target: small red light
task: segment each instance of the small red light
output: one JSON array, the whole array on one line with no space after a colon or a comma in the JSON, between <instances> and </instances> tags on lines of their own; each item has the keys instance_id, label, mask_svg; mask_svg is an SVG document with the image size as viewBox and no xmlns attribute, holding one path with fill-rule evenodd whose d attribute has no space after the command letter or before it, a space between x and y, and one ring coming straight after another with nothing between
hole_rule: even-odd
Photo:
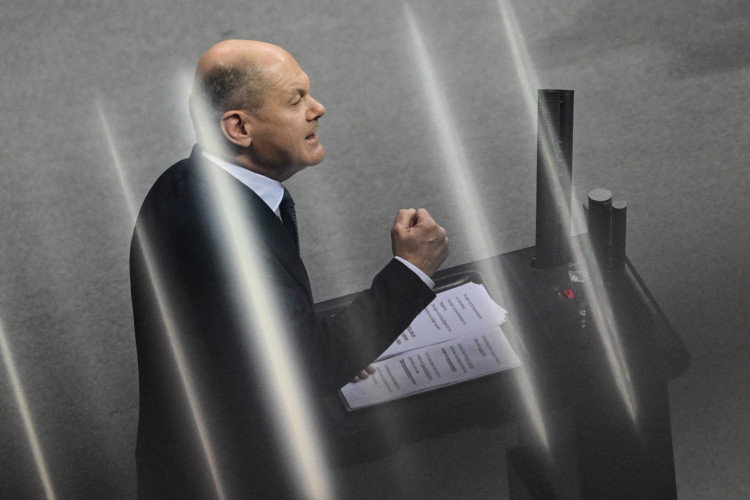
<instances>
[{"instance_id":1,"label":"small red light","mask_svg":"<svg viewBox=\"0 0 750 500\"><path fill-rule=\"evenodd\" d=\"M564 289L563 292L568 299L574 299L575 296L573 290L571 289Z\"/></svg>"}]
</instances>

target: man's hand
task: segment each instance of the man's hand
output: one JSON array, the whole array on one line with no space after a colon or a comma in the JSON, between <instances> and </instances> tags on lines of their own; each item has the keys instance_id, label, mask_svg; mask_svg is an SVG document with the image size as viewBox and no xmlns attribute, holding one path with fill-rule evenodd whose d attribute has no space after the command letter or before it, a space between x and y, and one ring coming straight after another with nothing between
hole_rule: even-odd
<instances>
[{"instance_id":1,"label":"man's hand","mask_svg":"<svg viewBox=\"0 0 750 500\"><path fill-rule=\"evenodd\" d=\"M370 375L374 374L376 370L374 366L370 365L368 365L365 369L361 370L358 375L353 378L352 383L356 383L362 380L368 379L369 375Z\"/></svg>"},{"instance_id":2,"label":"man's hand","mask_svg":"<svg viewBox=\"0 0 750 500\"><path fill-rule=\"evenodd\" d=\"M393 254L404 259L417 267L427 275L431 277L449 254L449 245L445 230L435 222L427 210L421 209L401 209L397 216L391 233Z\"/></svg>"}]
</instances>

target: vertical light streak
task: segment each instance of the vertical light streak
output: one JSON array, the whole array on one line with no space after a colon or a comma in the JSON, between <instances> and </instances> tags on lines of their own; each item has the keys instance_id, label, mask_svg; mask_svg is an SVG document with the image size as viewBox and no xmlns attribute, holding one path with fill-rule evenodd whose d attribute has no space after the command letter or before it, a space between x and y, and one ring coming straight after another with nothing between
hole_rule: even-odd
<instances>
[{"instance_id":1,"label":"vertical light streak","mask_svg":"<svg viewBox=\"0 0 750 500\"><path fill-rule=\"evenodd\" d=\"M26 399L7 340L3 324L0 320L0 351L10 379L11 384L18 408L22 418L26 433L27 438L37 467L37 471L47 499L52 500L56 498L33 421Z\"/></svg>"},{"instance_id":2,"label":"vertical light streak","mask_svg":"<svg viewBox=\"0 0 750 500\"><path fill-rule=\"evenodd\" d=\"M453 187L457 199L461 200L461 205L468 234L471 236L475 255L479 254L485 257L492 254L493 246L486 229L488 225L483 211L480 207L476 187L469 172L465 155L458 133L454 126L454 121L448 108L445 96L440 87L416 21L409 6L405 5L406 16L416 51L416 58L427 100L429 104L438 137L436 141L441 146L448 177L447 182Z\"/></svg>"},{"instance_id":3,"label":"vertical light streak","mask_svg":"<svg viewBox=\"0 0 750 500\"><path fill-rule=\"evenodd\" d=\"M147 268L158 305L181 381L184 390L187 397L192 419L195 425L217 496L222 500L226 498L225 492L217 466L212 445L200 407L199 402L186 360L176 332L175 320L170 310L165 292L165 288L157 266L153 262L153 255L150 250L146 235L140 238ZM137 208L124 176L124 171L105 115L101 103L97 100L96 105L116 172L124 194L129 212L135 221L137 213Z\"/></svg>"},{"instance_id":4,"label":"vertical light streak","mask_svg":"<svg viewBox=\"0 0 750 500\"><path fill-rule=\"evenodd\" d=\"M231 195L236 192L227 182L235 182L220 167L210 170L212 196L209 202L213 210L220 214L218 218L222 225L220 232L228 265L232 266L236 275L240 277L236 295L245 306L238 314L242 319L246 331L253 334L252 345L260 348L247 353L248 362L262 367L261 372L266 374L267 402L278 417L276 432L277 443L286 447L287 463L291 464L299 494L304 498L325 500L332 497L328 468L316 423L314 408L309 399L310 392L305 384L306 376L299 372L299 367L304 365L297 361L289 344L289 326L285 320L286 312L280 309L274 294L262 292L275 289L262 272L261 259L253 256L253 249L263 246L257 241L260 237L246 219L242 219L237 215L245 212L242 207L243 201ZM202 126L204 135L212 131L213 127ZM211 141L217 145L221 141Z\"/></svg>"},{"instance_id":5,"label":"vertical light streak","mask_svg":"<svg viewBox=\"0 0 750 500\"><path fill-rule=\"evenodd\" d=\"M462 221L467 229L466 233L476 254L486 257L493 254L493 246L489 236L493 233L480 205L481 201L463 150L458 132L454 127L454 121L447 106L447 100L440 86L426 49L417 23L409 6L405 4L405 10L409 28L416 51L415 55L422 79L423 86L438 135L437 143L441 145L448 183L454 187L454 196L460 201L463 217ZM546 450L549 442L546 427L543 421L540 408L530 373L523 364L517 371L517 377L520 392L523 398L539 441ZM493 258L482 273L485 284L498 297L502 297L503 305L511 310L512 294L507 291L505 273ZM522 338L515 338L521 343Z\"/></svg>"},{"instance_id":6,"label":"vertical light streak","mask_svg":"<svg viewBox=\"0 0 750 500\"><path fill-rule=\"evenodd\" d=\"M539 81L534 66L531 64L524 38L521 33L514 11L510 4L509 0L498 0L501 16L511 51L516 71L530 118L530 123L533 123L536 118L536 112L535 105L537 100L536 91L539 87Z\"/></svg>"},{"instance_id":7,"label":"vertical light streak","mask_svg":"<svg viewBox=\"0 0 750 500\"><path fill-rule=\"evenodd\" d=\"M213 198L211 202L220 214L226 254L240 279L237 293L247 307L240 312L248 331L253 332L253 345L261 348L256 352L248 353L256 364L263 367L262 372L266 374L267 382L272 389L268 393L268 404L273 406L281 419L277 427L278 442L285 442L287 458L294 468L298 489L307 498L324 500L331 497L318 432L313 426L314 421L312 407L308 400L304 374L300 373L288 339L289 328L274 294L258 292L274 289L261 272L260 259L254 259L252 248L258 248L257 237L253 228L237 215L243 213L241 201L230 194L235 192L227 182L232 180L218 167L211 170Z\"/></svg>"},{"instance_id":8,"label":"vertical light streak","mask_svg":"<svg viewBox=\"0 0 750 500\"><path fill-rule=\"evenodd\" d=\"M637 424L638 416L638 404L633 386L632 386L629 366L624 356L624 348L622 344L620 328L617 322L607 288L602 278L603 274L598 264L590 239L587 235L579 242L574 241L572 245L572 253L576 261L585 262L590 276L582 283L589 305L589 311L594 329L599 335L615 384L633 425Z\"/></svg>"},{"instance_id":9,"label":"vertical light streak","mask_svg":"<svg viewBox=\"0 0 750 500\"><path fill-rule=\"evenodd\" d=\"M624 405L629 413L632 422L635 423L637 418L637 403L630 379L629 369L623 355L621 336L607 292L603 284L601 271L598 266L588 237L583 237L580 242L574 239L571 246L571 251L574 261L585 263L590 277L582 284L589 304L593 326L600 336L612 374ZM513 9L509 0L498 0L500 13L512 54L516 71L532 124L537 112L537 97L536 90L539 86L539 81L527 49ZM580 203L573 202L571 220L564 220L565 227L570 228L573 221L577 227L584 227L582 222L584 218L580 208ZM539 126L543 128L545 138L554 137L551 132L552 124L540 122ZM557 175L547 175L548 179L558 183L553 192L562 195ZM554 150L551 146L542 148L548 154ZM546 161L546 165L554 165L554 161ZM555 206L566 206L562 201Z\"/></svg>"}]
</instances>

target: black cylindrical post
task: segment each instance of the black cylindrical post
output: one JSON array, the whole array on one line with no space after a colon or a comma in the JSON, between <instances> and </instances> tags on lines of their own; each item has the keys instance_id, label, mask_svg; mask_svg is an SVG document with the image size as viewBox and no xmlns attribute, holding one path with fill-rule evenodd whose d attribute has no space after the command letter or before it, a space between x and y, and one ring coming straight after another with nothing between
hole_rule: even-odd
<instances>
[{"instance_id":1,"label":"black cylindrical post","mask_svg":"<svg viewBox=\"0 0 750 500\"><path fill-rule=\"evenodd\" d=\"M597 188L590 191L588 195L587 225L591 244L596 254L599 259L605 258L609 251L612 233L612 194L609 190L601 188Z\"/></svg>"},{"instance_id":2,"label":"black cylindrical post","mask_svg":"<svg viewBox=\"0 0 750 500\"><path fill-rule=\"evenodd\" d=\"M611 237L613 257L618 264L624 264L626 253L626 230L627 202L620 200L612 202L612 237Z\"/></svg>"},{"instance_id":3,"label":"black cylindrical post","mask_svg":"<svg viewBox=\"0 0 750 500\"><path fill-rule=\"evenodd\" d=\"M570 219L571 207L572 151L574 90L561 90L539 89L538 94L537 169L537 195L535 267L552 267L565 263L569 257Z\"/></svg>"}]
</instances>

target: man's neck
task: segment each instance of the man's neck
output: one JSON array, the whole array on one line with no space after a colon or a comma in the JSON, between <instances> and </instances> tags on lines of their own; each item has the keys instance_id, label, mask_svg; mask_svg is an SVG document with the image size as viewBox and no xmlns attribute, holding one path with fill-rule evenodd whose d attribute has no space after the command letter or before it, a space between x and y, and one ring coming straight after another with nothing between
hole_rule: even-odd
<instances>
[{"instance_id":1,"label":"man's neck","mask_svg":"<svg viewBox=\"0 0 750 500\"><path fill-rule=\"evenodd\" d=\"M203 157L216 164L245 185L258 195L269 207L272 211L277 212L280 203L283 195L284 189L280 182L249 169L236 164L231 161L208 152L204 150L202 153Z\"/></svg>"},{"instance_id":2,"label":"man's neck","mask_svg":"<svg viewBox=\"0 0 750 500\"><path fill-rule=\"evenodd\" d=\"M229 151L216 151L213 149L209 150L204 148L204 152L214 157L243 168L255 173L274 180L278 182L285 182L293 173L286 175L286 169L271 167L254 161L246 154L241 153L234 154Z\"/></svg>"}]
</instances>

